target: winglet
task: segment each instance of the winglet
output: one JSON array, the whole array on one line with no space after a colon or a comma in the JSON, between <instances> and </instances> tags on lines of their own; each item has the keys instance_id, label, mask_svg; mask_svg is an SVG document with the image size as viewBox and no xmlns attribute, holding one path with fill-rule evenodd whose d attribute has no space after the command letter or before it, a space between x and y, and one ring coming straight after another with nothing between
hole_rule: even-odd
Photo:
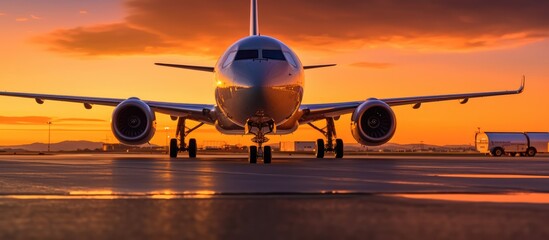
<instances>
[{"instance_id":1,"label":"winglet","mask_svg":"<svg viewBox=\"0 0 549 240\"><path fill-rule=\"evenodd\" d=\"M517 93L521 93L523 92L525 88L525 84L526 78L527 77L523 76L520 88L517 90Z\"/></svg>"},{"instance_id":2,"label":"winglet","mask_svg":"<svg viewBox=\"0 0 549 240\"><path fill-rule=\"evenodd\" d=\"M250 36L256 36L260 35L259 30L258 13L258 9L257 0L251 0L251 4L250 23Z\"/></svg>"}]
</instances>

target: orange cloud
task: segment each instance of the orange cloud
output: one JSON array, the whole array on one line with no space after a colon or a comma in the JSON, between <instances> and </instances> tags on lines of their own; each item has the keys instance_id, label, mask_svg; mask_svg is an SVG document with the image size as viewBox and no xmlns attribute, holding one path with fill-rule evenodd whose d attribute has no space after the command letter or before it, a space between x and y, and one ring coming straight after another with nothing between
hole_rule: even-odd
<instances>
[{"instance_id":1,"label":"orange cloud","mask_svg":"<svg viewBox=\"0 0 549 240\"><path fill-rule=\"evenodd\" d=\"M49 122L53 122L54 124L59 123L75 123L79 122L92 123L101 123L107 121L102 119L82 118L61 118L55 119L50 117L40 116L0 116L0 124L9 125L45 125ZM65 125L71 125L69 124L62 124Z\"/></svg>"},{"instance_id":2,"label":"orange cloud","mask_svg":"<svg viewBox=\"0 0 549 240\"><path fill-rule=\"evenodd\" d=\"M385 45L397 48L401 47L423 49L462 50L511 47L546 38L549 33L548 16L545 9L549 9L549 2L543 1L526 2L517 0L501 1L495 0L475 1L471 0L455 1L414 1L398 0L390 1L368 0L351 0L329 1L305 0L298 1L281 0L277 1L260 1L261 33L281 38L289 43L315 47L322 46L329 48L336 46L341 48ZM127 0L126 5L128 15L123 22L107 25L90 26L59 30L41 37L55 51L89 55L148 54L175 53L196 53L217 55L235 40L247 35L248 21L249 1L135 0Z\"/></svg>"},{"instance_id":3,"label":"orange cloud","mask_svg":"<svg viewBox=\"0 0 549 240\"><path fill-rule=\"evenodd\" d=\"M393 64L389 63L371 62L357 62L359 63L355 63L351 64L351 66L364 68L379 69L384 69L389 68L393 66Z\"/></svg>"},{"instance_id":4,"label":"orange cloud","mask_svg":"<svg viewBox=\"0 0 549 240\"><path fill-rule=\"evenodd\" d=\"M18 117L4 116L0 116L0 124L13 125L44 125L51 121L51 118L47 117L37 116L30 116Z\"/></svg>"},{"instance_id":5,"label":"orange cloud","mask_svg":"<svg viewBox=\"0 0 549 240\"><path fill-rule=\"evenodd\" d=\"M100 119L82 118L61 118L59 119L55 119L54 122L106 122L106 120Z\"/></svg>"},{"instance_id":6,"label":"orange cloud","mask_svg":"<svg viewBox=\"0 0 549 240\"><path fill-rule=\"evenodd\" d=\"M132 54L143 54L150 53L167 52L173 45L165 41L158 35L136 28L131 27L126 24L109 24L107 25L99 25L91 27L84 27L67 30L59 30L51 33L47 36L36 37L35 41L49 44L51 50L65 52L87 55L109 55Z\"/></svg>"}]
</instances>

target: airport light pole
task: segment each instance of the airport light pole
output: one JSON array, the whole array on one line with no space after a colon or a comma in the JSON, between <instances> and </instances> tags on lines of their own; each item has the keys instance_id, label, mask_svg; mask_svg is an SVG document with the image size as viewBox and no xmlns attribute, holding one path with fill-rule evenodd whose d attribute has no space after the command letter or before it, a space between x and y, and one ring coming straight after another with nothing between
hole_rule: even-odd
<instances>
[{"instance_id":1,"label":"airport light pole","mask_svg":"<svg viewBox=\"0 0 549 240\"><path fill-rule=\"evenodd\" d=\"M50 152L51 138L51 126L52 122L50 121L47 122L48 126L48 150L46 151Z\"/></svg>"}]
</instances>

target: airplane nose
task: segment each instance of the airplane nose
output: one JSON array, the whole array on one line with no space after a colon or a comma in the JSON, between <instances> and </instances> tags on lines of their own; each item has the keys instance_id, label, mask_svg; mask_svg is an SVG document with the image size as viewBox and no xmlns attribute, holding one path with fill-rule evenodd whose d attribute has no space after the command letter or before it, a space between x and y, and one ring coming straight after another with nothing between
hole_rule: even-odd
<instances>
[{"instance_id":1,"label":"airplane nose","mask_svg":"<svg viewBox=\"0 0 549 240\"><path fill-rule=\"evenodd\" d=\"M234 79L237 85L252 88L258 88L278 86L285 85L291 83L292 79L291 67L287 62L268 60L256 60L240 64L233 64L232 69L235 77Z\"/></svg>"},{"instance_id":2,"label":"airplane nose","mask_svg":"<svg viewBox=\"0 0 549 240\"><path fill-rule=\"evenodd\" d=\"M230 71L231 84L226 86L219 86L216 90L218 104L227 114L232 122L242 126L251 118L258 117L271 119L278 123L282 123L293 113L300 103L302 96L302 88L299 81L299 75L292 72L295 71L287 62L268 60L254 60L256 61L236 62L232 64Z\"/></svg>"}]
</instances>

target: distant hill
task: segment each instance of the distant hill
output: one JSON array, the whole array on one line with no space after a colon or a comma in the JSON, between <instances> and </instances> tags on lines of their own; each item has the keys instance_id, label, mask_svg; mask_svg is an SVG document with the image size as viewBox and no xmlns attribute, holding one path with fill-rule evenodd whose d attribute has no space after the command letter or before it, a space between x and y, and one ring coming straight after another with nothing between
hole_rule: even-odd
<instances>
[{"instance_id":1,"label":"distant hill","mask_svg":"<svg viewBox=\"0 0 549 240\"><path fill-rule=\"evenodd\" d=\"M102 142L80 141L65 141L57 143L52 143L50 147L50 151L75 151L79 149L88 149L93 150L102 148L103 144ZM0 150L1 149L7 150L5 149L32 151L40 152L44 152L48 150L48 143L33 143L31 144L20 145L8 146L0 146Z\"/></svg>"}]
</instances>

